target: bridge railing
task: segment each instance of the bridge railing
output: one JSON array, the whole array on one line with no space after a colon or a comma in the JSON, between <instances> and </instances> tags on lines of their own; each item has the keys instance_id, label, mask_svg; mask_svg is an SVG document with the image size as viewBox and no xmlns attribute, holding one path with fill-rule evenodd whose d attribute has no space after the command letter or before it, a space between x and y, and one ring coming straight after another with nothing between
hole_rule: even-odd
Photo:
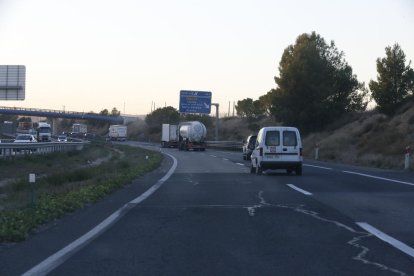
<instances>
[{"instance_id":1,"label":"bridge railing","mask_svg":"<svg viewBox=\"0 0 414 276\"><path fill-rule=\"evenodd\" d=\"M4 138L0 144L0 159L6 159L21 156L37 154L48 154L53 152L64 151L82 150L85 145L89 143L88 141L76 142L47 142L25 143L18 143L8 142L4 143Z\"/></svg>"}]
</instances>

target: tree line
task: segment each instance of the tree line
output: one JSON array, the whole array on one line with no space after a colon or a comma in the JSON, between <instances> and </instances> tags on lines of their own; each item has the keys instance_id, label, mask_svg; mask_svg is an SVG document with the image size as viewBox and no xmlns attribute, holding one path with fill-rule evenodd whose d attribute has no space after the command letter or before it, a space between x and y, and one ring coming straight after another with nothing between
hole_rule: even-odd
<instances>
[{"instance_id":1,"label":"tree line","mask_svg":"<svg viewBox=\"0 0 414 276\"><path fill-rule=\"evenodd\" d=\"M272 116L278 122L299 127L302 131L307 132L320 130L335 119L344 114L350 112L366 110L367 105L371 98L375 100L377 110L390 116L397 110L399 106L414 98L413 94L414 88L414 70L410 67L411 61L406 66L406 56L398 43L385 48L386 57L377 59L377 81L371 80L368 89L363 82L359 82L350 65L346 62L343 52L337 49L333 40L329 44L319 35L313 32L309 34L305 33L297 37L295 43L287 47L284 51L278 67L279 73L275 78L276 87L267 92L256 100L249 98L238 101L236 106L237 114L242 117L252 120L268 116Z\"/></svg>"}]
</instances>

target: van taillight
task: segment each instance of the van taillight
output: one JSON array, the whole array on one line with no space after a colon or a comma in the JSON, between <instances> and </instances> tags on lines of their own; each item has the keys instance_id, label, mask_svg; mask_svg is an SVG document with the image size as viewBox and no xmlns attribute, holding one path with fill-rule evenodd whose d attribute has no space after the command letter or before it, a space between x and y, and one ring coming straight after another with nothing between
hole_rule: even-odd
<instances>
[{"instance_id":1,"label":"van taillight","mask_svg":"<svg viewBox=\"0 0 414 276\"><path fill-rule=\"evenodd\" d=\"M302 152L302 148L300 148L300 152L299 150L300 154L301 158L303 156Z\"/></svg>"},{"instance_id":2,"label":"van taillight","mask_svg":"<svg viewBox=\"0 0 414 276\"><path fill-rule=\"evenodd\" d=\"M260 148L259 151L260 151L259 155L262 156L263 156L263 148Z\"/></svg>"}]
</instances>

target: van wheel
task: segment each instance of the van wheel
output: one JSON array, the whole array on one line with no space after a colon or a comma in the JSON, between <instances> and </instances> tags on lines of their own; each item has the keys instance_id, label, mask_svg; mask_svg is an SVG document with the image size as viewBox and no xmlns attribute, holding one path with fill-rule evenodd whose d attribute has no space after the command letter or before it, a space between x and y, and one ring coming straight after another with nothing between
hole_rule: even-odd
<instances>
[{"instance_id":1,"label":"van wheel","mask_svg":"<svg viewBox=\"0 0 414 276\"><path fill-rule=\"evenodd\" d=\"M289 176L292 172L292 169L287 169L287 173Z\"/></svg>"},{"instance_id":2,"label":"van wheel","mask_svg":"<svg viewBox=\"0 0 414 276\"><path fill-rule=\"evenodd\" d=\"M302 174L302 165L300 165L296 168L295 173L296 171L296 175L301 176Z\"/></svg>"},{"instance_id":3,"label":"van wheel","mask_svg":"<svg viewBox=\"0 0 414 276\"><path fill-rule=\"evenodd\" d=\"M263 171L259 164L257 164L256 169L256 174L258 175L262 175Z\"/></svg>"},{"instance_id":4,"label":"van wheel","mask_svg":"<svg viewBox=\"0 0 414 276\"><path fill-rule=\"evenodd\" d=\"M255 167L253 167L252 163L250 166L250 173L253 174L255 173Z\"/></svg>"}]
</instances>

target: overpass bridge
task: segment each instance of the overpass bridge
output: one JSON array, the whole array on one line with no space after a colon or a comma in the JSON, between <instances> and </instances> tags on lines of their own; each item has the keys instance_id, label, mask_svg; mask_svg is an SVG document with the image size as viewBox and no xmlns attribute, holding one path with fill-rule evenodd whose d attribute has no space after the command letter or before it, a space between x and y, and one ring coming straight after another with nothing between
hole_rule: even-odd
<instances>
[{"instance_id":1,"label":"overpass bridge","mask_svg":"<svg viewBox=\"0 0 414 276\"><path fill-rule=\"evenodd\" d=\"M0 107L0 114L10 115L31 116L54 118L78 119L87 120L104 121L109 122L115 124L123 124L125 119L121 116L113 116L103 115L92 113L76 112L72 111L40 109L31 108L11 107Z\"/></svg>"}]
</instances>

